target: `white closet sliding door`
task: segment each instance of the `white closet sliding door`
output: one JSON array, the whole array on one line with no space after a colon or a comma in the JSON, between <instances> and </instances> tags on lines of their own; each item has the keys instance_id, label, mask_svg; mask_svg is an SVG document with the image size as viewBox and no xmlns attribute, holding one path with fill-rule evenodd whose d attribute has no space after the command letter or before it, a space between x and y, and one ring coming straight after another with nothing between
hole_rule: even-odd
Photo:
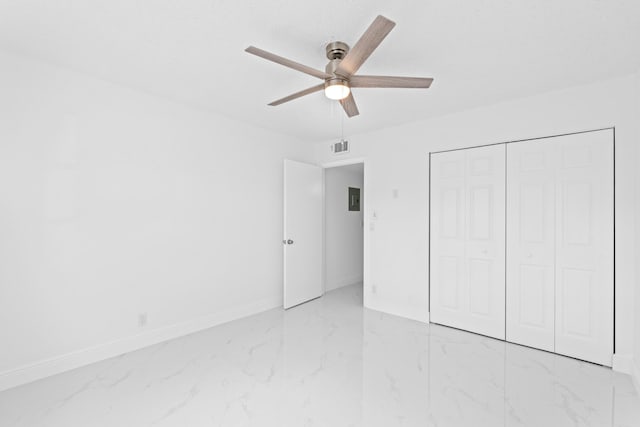
<instances>
[{"instance_id":1,"label":"white closet sliding door","mask_svg":"<svg viewBox=\"0 0 640 427\"><path fill-rule=\"evenodd\" d=\"M601 364L611 366L613 350L613 141L612 130L600 131L508 144L507 149L507 340Z\"/></svg>"},{"instance_id":2,"label":"white closet sliding door","mask_svg":"<svg viewBox=\"0 0 640 427\"><path fill-rule=\"evenodd\" d=\"M430 317L432 322L454 327L608 366L612 364L614 329L614 181L613 130L604 130L542 139L431 154Z\"/></svg>"},{"instance_id":3,"label":"white closet sliding door","mask_svg":"<svg viewBox=\"0 0 640 427\"><path fill-rule=\"evenodd\" d=\"M555 292L555 197L556 145L546 139L509 144L507 148L507 274L506 308L507 318L506 337L508 341L554 352Z\"/></svg>"},{"instance_id":4,"label":"white closet sliding door","mask_svg":"<svg viewBox=\"0 0 640 427\"><path fill-rule=\"evenodd\" d=\"M431 155L431 239L430 282L431 304L430 317L432 322L467 330L505 340L505 145L497 145L435 154Z\"/></svg>"},{"instance_id":5,"label":"white closet sliding door","mask_svg":"<svg viewBox=\"0 0 640 427\"><path fill-rule=\"evenodd\" d=\"M555 352L609 366L612 362L613 346L614 236L614 202L613 139L612 129L561 137L556 142L558 149L558 160L556 194L556 314Z\"/></svg>"}]
</instances>

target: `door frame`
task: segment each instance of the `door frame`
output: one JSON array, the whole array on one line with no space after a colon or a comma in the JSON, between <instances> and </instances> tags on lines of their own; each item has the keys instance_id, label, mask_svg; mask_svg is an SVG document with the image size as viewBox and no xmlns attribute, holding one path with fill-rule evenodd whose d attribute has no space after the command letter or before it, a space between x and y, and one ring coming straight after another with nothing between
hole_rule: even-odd
<instances>
[{"instance_id":1,"label":"door frame","mask_svg":"<svg viewBox=\"0 0 640 427\"><path fill-rule=\"evenodd\" d=\"M428 151L428 177L429 181L428 190L428 252L428 258L427 262L428 268L428 307L429 313L431 308L431 210L432 206L431 199L432 192L431 167L431 158L432 154L463 150L496 145L508 145L508 144L566 136L608 130L612 130L613 168L613 340L612 367L616 364L615 360L616 356L616 335L617 330L616 317L616 273L617 269L616 250L616 144L616 126L609 126L600 128L542 136L505 141L494 143L481 144L444 150Z\"/></svg>"},{"instance_id":2,"label":"door frame","mask_svg":"<svg viewBox=\"0 0 640 427\"><path fill-rule=\"evenodd\" d=\"M362 201L361 206L363 215L363 298L364 306L368 306L368 293L364 291L366 289L371 289L370 284L370 258L368 249L370 240L370 232L368 216L368 210L369 202L367 192L369 185L368 180L368 165L366 157L357 157L330 161L319 164L323 172L322 182L323 186L322 192L323 208L322 214L323 218L322 242L323 250L322 268L323 274L322 280L323 292L326 293L326 214L325 216L326 202L325 173L327 169L356 164L363 164L363 177L364 187L361 194Z\"/></svg>"}]
</instances>

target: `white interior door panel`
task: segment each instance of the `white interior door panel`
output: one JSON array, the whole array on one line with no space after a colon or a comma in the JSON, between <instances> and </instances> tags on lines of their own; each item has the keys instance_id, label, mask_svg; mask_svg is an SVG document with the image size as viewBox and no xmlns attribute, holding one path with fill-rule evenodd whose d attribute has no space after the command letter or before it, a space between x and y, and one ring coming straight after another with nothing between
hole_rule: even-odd
<instances>
[{"instance_id":1,"label":"white interior door panel","mask_svg":"<svg viewBox=\"0 0 640 427\"><path fill-rule=\"evenodd\" d=\"M430 287L431 303L430 319L435 322L466 329L467 325L467 318L462 294L466 288L465 258L466 254L465 241L465 163L466 157L463 151L453 151L432 156L431 163L431 258Z\"/></svg>"},{"instance_id":2,"label":"white interior door panel","mask_svg":"<svg viewBox=\"0 0 640 427\"><path fill-rule=\"evenodd\" d=\"M503 145L497 145L435 154L431 156L431 268L430 276L431 302L430 318L434 322L502 339L505 335L504 290L505 260L505 204L505 149Z\"/></svg>"},{"instance_id":3,"label":"white interior door panel","mask_svg":"<svg viewBox=\"0 0 640 427\"><path fill-rule=\"evenodd\" d=\"M612 364L613 344L614 236L614 196L613 141L612 129L560 137L555 142L558 152L558 159L556 190L556 314L555 352L609 366Z\"/></svg>"},{"instance_id":4,"label":"white interior door panel","mask_svg":"<svg viewBox=\"0 0 640 427\"><path fill-rule=\"evenodd\" d=\"M554 352L555 284L555 186L556 152L555 145L544 140L507 144L507 242L506 309L507 317L506 336L508 341Z\"/></svg>"},{"instance_id":5,"label":"white interior door panel","mask_svg":"<svg viewBox=\"0 0 640 427\"><path fill-rule=\"evenodd\" d=\"M284 234L283 238L284 254L284 308L286 309L321 296L323 291L322 277L323 201L323 177L321 168L314 165L288 160L284 160Z\"/></svg>"}]
</instances>

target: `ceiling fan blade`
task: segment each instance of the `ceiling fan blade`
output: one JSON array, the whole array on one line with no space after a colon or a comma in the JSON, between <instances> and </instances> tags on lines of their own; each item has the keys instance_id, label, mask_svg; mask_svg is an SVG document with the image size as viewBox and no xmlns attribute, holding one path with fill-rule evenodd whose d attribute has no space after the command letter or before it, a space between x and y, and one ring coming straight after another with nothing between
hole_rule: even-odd
<instances>
[{"instance_id":1,"label":"ceiling fan blade","mask_svg":"<svg viewBox=\"0 0 640 427\"><path fill-rule=\"evenodd\" d=\"M370 88L429 88L433 81L433 78L413 77L380 76L369 76L359 75L357 76L352 76L349 82L351 87Z\"/></svg>"},{"instance_id":2,"label":"ceiling fan blade","mask_svg":"<svg viewBox=\"0 0 640 427\"><path fill-rule=\"evenodd\" d=\"M245 51L249 53L293 69L324 80L324 79L331 78L332 76L324 72L304 65L288 59L252 46L249 46Z\"/></svg>"},{"instance_id":3,"label":"ceiling fan blade","mask_svg":"<svg viewBox=\"0 0 640 427\"><path fill-rule=\"evenodd\" d=\"M393 29L396 24L392 21L380 15L379 14L373 22L344 58L335 71L335 73L345 77L350 77L355 73L389 33Z\"/></svg>"},{"instance_id":4,"label":"ceiling fan blade","mask_svg":"<svg viewBox=\"0 0 640 427\"><path fill-rule=\"evenodd\" d=\"M320 84L295 93L283 98L279 99L268 104L268 105L272 106L276 106L298 98L324 89L324 83Z\"/></svg>"},{"instance_id":5,"label":"ceiling fan blade","mask_svg":"<svg viewBox=\"0 0 640 427\"><path fill-rule=\"evenodd\" d=\"M354 116L359 115L359 112L352 93L350 93L347 97L339 101L346 113L349 118L353 117Z\"/></svg>"}]
</instances>

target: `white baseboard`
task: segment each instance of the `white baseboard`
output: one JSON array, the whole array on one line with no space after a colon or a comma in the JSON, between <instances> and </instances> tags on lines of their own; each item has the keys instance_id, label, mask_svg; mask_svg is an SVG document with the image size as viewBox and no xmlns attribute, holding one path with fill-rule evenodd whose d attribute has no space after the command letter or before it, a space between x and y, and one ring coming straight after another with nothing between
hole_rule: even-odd
<instances>
[{"instance_id":1,"label":"white baseboard","mask_svg":"<svg viewBox=\"0 0 640 427\"><path fill-rule=\"evenodd\" d=\"M401 317L406 318L424 323L429 323L429 312L425 309L423 309L406 305L393 304L388 301L381 303L373 297L365 299L365 307L374 310Z\"/></svg>"},{"instance_id":2,"label":"white baseboard","mask_svg":"<svg viewBox=\"0 0 640 427\"><path fill-rule=\"evenodd\" d=\"M216 326L234 320L256 314L264 311L282 306L282 296L267 298L189 321L152 330L122 339L75 351L67 354L33 363L8 371L0 372L0 391L22 385L60 373L74 369L162 342L173 339Z\"/></svg>"},{"instance_id":3,"label":"white baseboard","mask_svg":"<svg viewBox=\"0 0 640 427\"><path fill-rule=\"evenodd\" d=\"M626 354L614 354L612 360L612 370L631 375L633 370L633 356Z\"/></svg>"}]
</instances>

